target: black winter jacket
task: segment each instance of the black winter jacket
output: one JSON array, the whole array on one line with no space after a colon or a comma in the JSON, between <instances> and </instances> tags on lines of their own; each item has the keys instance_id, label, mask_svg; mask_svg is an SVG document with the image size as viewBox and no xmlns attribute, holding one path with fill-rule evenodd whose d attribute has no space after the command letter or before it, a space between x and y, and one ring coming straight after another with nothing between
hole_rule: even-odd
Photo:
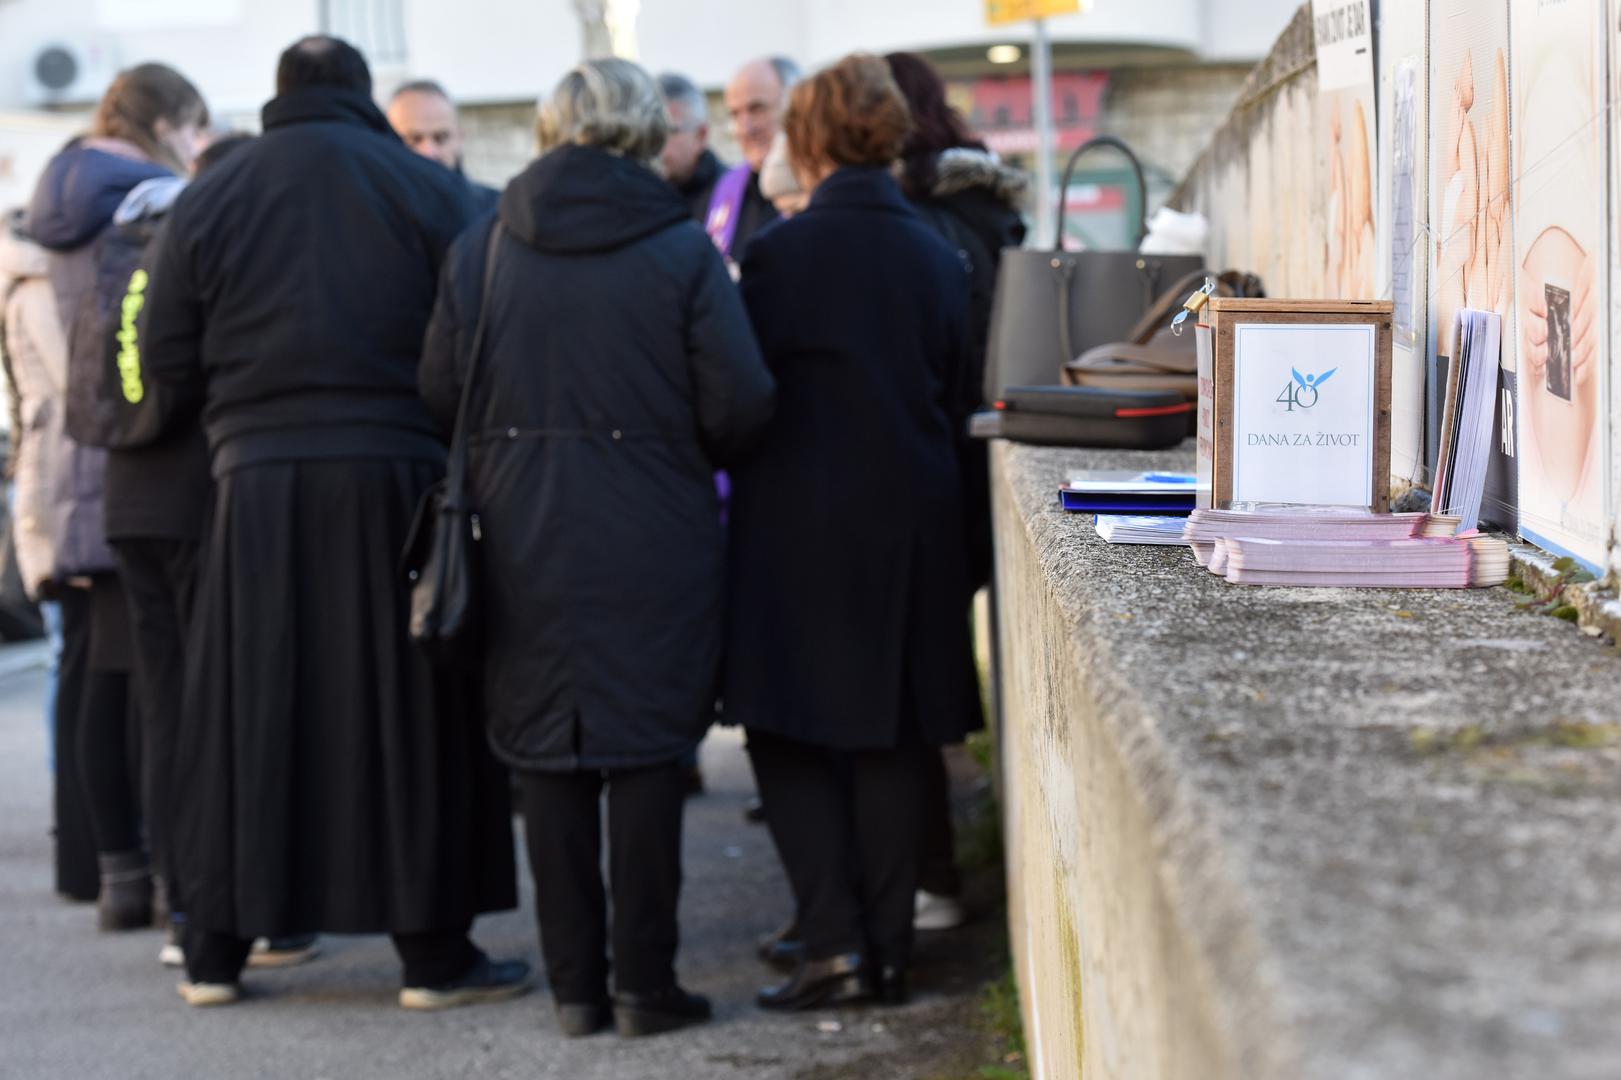
<instances>
[{"instance_id":1,"label":"black winter jacket","mask_svg":"<svg viewBox=\"0 0 1621 1080\"><path fill-rule=\"evenodd\" d=\"M953 247L969 269L971 284L971 321L976 349L976 385L983 383L983 364L997 276L1003 248L1022 246L1027 231L1019 209L1029 185L1023 173L1004 165L985 152L966 148L947 151L936 158L933 182L926 193L911 193L912 203L922 217Z\"/></svg>"},{"instance_id":2,"label":"black winter jacket","mask_svg":"<svg viewBox=\"0 0 1621 1080\"><path fill-rule=\"evenodd\" d=\"M485 346L470 405L470 490L481 521L486 623L485 697L492 744L509 763L526 769L559 770L632 767L673 761L694 747L711 722L718 686L723 621L724 539L712 474L747 446L771 414L773 386L723 262L673 189L647 168L598 149L570 145L544 155L509 185L501 200L498 262L486 308ZM467 230L453 249L427 338L420 376L423 396L447 431L455 416L481 301L489 223Z\"/></svg>"},{"instance_id":3,"label":"black winter jacket","mask_svg":"<svg viewBox=\"0 0 1621 1080\"><path fill-rule=\"evenodd\" d=\"M914 208L958 254L970 274L970 322L974 345L972 376L974 388L982 387L992 307L1003 248L1022 246L1027 231L1019 208L1029 187L1027 177L984 151L964 148L945 151L935 159L928 191L911 195ZM964 490L971 581L977 589L989 583L993 567L993 554L987 443L971 445L964 457Z\"/></svg>"},{"instance_id":4,"label":"black winter jacket","mask_svg":"<svg viewBox=\"0 0 1621 1080\"><path fill-rule=\"evenodd\" d=\"M466 180L406 149L368 96L324 88L292 92L270 101L263 111L264 135L208 172L179 197L162 238L146 301L143 363L167 413L180 416L202 405L216 477L239 466L267 461L330 458L443 459L442 443L416 391L416 368L443 256L472 213Z\"/></svg>"},{"instance_id":5,"label":"black winter jacket","mask_svg":"<svg viewBox=\"0 0 1621 1080\"><path fill-rule=\"evenodd\" d=\"M766 230L753 239L743 265L742 294L778 388L777 410L757 451L731 472L730 623L724 696L727 720L798 741L841 749L895 747L907 728L935 746L958 741L980 721L966 614L969 591L960 461L966 446L966 419L973 406L967 272L953 251L919 219L885 169L844 167L820 183L803 212Z\"/></svg>"},{"instance_id":6,"label":"black winter jacket","mask_svg":"<svg viewBox=\"0 0 1621 1080\"><path fill-rule=\"evenodd\" d=\"M97 277L93 300L82 305L74 342L89 353L77 366L100 375L90 397L95 407L90 415L99 444L106 446L105 532L109 541L140 539L200 541L212 488L207 444L199 421L178 427L156 440L140 430L147 420L137 330L156 247L169 211L187 181L178 177L165 177L138 185L119 208L112 225L97 242Z\"/></svg>"},{"instance_id":7,"label":"black winter jacket","mask_svg":"<svg viewBox=\"0 0 1621 1080\"><path fill-rule=\"evenodd\" d=\"M693 219L701 226L705 224L715 185L724 171L724 167L712 151L705 149L702 153L692 175L684 182L675 186L677 192L686 203Z\"/></svg>"}]
</instances>

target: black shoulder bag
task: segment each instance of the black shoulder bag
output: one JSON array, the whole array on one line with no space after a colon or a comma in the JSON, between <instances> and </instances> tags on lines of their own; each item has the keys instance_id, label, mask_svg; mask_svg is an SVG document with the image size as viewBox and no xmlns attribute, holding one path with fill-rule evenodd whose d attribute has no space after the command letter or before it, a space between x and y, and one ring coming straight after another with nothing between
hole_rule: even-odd
<instances>
[{"instance_id":1,"label":"black shoulder bag","mask_svg":"<svg viewBox=\"0 0 1621 1080\"><path fill-rule=\"evenodd\" d=\"M422 495L405 547L404 568L411 585L409 635L437 664L476 667L482 657L481 570L477 546L481 538L479 517L467 498L467 471L469 408L480 366L496 258L503 227L498 220L492 226L486 254L478 314L449 449L446 476Z\"/></svg>"}]
</instances>

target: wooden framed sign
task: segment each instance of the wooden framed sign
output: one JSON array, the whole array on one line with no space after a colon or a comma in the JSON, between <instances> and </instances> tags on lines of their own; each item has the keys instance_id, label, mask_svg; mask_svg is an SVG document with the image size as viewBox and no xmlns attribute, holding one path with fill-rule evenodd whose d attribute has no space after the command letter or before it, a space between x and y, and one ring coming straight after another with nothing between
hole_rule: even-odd
<instances>
[{"instance_id":1,"label":"wooden framed sign","mask_svg":"<svg viewBox=\"0 0 1621 1080\"><path fill-rule=\"evenodd\" d=\"M1226 507L1236 503L1292 503L1365 507L1380 513L1389 510L1392 328L1393 304L1388 301L1312 301L1212 298L1196 328L1199 364L1198 460L1200 506Z\"/></svg>"}]
</instances>

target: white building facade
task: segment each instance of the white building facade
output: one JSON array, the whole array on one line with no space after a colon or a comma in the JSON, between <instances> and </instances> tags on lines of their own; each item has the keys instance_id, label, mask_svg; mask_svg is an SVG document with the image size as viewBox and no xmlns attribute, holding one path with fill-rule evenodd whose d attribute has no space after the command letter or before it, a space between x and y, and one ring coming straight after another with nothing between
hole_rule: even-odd
<instances>
[{"instance_id":1,"label":"white building facade","mask_svg":"<svg viewBox=\"0 0 1621 1080\"><path fill-rule=\"evenodd\" d=\"M220 118L235 127L254 127L259 106L271 95L276 55L293 39L316 30L335 33L359 44L372 61L380 92L408 78L433 77L470 108L469 172L497 183L519 169L529 154L532 104L584 51L583 18L597 17L612 29L616 49L656 71L678 70L714 91L745 58L782 53L812 69L852 51L916 50L932 57L951 77L957 102L974 115L976 94L993 105L977 122L1002 128L1000 148L1018 154L1027 120L999 103L1028 96L1025 60L994 66L985 56L991 45L1027 43L1029 26L988 28L982 0L276 0L0 0L0 201L12 200L37 166L38 144L51 148L80 121L60 114L87 109L119 68L150 59L170 63L197 83ZM1147 137L1179 121L1200 137L1226 111L1245 69L1263 55L1298 5L1297 0L1093 0L1090 13L1050 20L1058 75L1092 73L1094 79L1067 94L1085 99L1054 111L1071 122L1071 140L1106 128L1109 87L1143 83L1123 111L1139 115L1144 100L1165 99L1142 117ZM1191 150L1150 154L1160 174L1180 173Z\"/></svg>"}]
</instances>

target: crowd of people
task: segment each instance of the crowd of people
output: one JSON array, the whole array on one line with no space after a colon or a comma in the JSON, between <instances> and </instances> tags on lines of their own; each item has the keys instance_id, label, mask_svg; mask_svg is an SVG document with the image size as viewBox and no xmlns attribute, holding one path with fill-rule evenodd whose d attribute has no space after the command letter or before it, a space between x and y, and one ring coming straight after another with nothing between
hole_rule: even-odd
<instances>
[{"instance_id":1,"label":"crowd of people","mask_svg":"<svg viewBox=\"0 0 1621 1080\"><path fill-rule=\"evenodd\" d=\"M707 1019L711 1004L676 977L682 814L701 740L714 720L742 726L767 825L792 890L793 919L757 947L786 977L757 996L768 1010L906 999L914 932L962 920L943 748L981 725L968 606L991 569L985 452L970 440L999 251L1022 242L1023 179L977 142L928 63L913 55L853 55L807 78L781 57L743 65L723 94L743 160L727 168L708 147L708 103L692 81L616 59L588 60L563 77L538 110L538 157L499 193L464 176L456 107L437 83L409 82L379 109L365 58L341 39L315 35L282 54L259 136L216 134L201 92L170 67L143 64L117 76L84 135L52 159L29 206L0 229L5 367L14 392L13 521L26 586L61 617L55 720L57 891L97 903L101 929L168 928L163 962L186 968L180 995L193 1007L237 1002L244 968L309 959L321 933L389 933L403 964L402 1006L428 1010L516 996L531 985L527 963L488 957L469 936L477 915L516 906L512 802L521 808L547 979L565 1034L653 1035ZM480 575L478 653L473 664L437 664L409 636L413 584L400 566L414 517L433 497L453 434L463 444Z\"/></svg>"}]
</instances>

